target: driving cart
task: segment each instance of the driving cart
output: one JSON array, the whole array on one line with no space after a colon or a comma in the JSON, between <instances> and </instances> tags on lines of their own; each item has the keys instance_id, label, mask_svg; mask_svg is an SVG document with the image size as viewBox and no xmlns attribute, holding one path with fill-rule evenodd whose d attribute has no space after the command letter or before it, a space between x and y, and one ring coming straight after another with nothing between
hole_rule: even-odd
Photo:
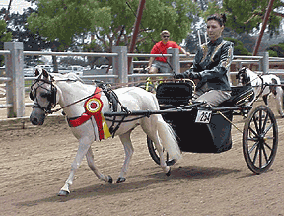
<instances>
[{"instance_id":1,"label":"driving cart","mask_svg":"<svg viewBox=\"0 0 284 216\"><path fill-rule=\"evenodd\" d=\"M116 112L105 113L106 116L123 115L141 115L162 114L164 120L172 126L177 136L177 140L179 147L182 152L202 153L221 153L232 149L232 136L231 131L233 123L233 115L240 115L246 116L243 132L243 152L248 168L254 173L259 174L269 169L275 159L278 143L278 128L276 120L272 111L269 107L260 105L255 107L245 105L250 104L255 99L253 90L251 86L240 86L232 87L232 95L230 99L221 104L217 107L211 107L202 102L196 102L192 101L192 96L195 86L193 82L175 81L177 82L165 82L160 84L157 88L156 96L159 102L160 110L151 111L139 110L127 113L123 112ZM147 143L150 154L153 160L160 165L160 157L156 150L155 145L149 137L147 137ZM167 164L170 166L177 162L167 156ZM165 150L164 154L168 154Z\"/></svg>"}]
</instances>

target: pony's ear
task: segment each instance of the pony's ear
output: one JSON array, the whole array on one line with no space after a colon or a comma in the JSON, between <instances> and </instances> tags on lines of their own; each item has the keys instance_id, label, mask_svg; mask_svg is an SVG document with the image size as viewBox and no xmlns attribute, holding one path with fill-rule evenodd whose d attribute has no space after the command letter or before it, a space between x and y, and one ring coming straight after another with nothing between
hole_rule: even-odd
<instances>
[{"instance_id":1,"label":"pony's ear","mask_svg":"<svg viewBox=\"0 0 284 216\"><path fill-rule=\"evenodd\" d=\"M48 78L48 72L44 69L42 69L42 73L45 78Z\"/></svg>"},{"instance_id":2,"label":"pony's ear","mask_svg":"<svg viewBox=\"0 0 284 216\"><path fill-rule=\"evenodd\" d=\"M35 76L38 76L39 74L39 72L37 68L35 70Z\"/></svg>"}]
</instances>

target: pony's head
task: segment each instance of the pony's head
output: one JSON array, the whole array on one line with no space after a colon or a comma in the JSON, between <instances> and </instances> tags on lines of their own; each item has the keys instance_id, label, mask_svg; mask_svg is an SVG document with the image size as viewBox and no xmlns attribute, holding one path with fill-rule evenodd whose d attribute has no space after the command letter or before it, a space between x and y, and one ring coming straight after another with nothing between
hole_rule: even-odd
<instances>
[{"instance_id":1,"label":"pony's head","mask_svg":"<svg viewBox=\"0 0 284 216\"><path fill-rule=\"evenodd\" d=\"M250 81L250 78L247 71L248 69L245 67L243 67L243 68L239 70L238 74L236 75L236 79L237 79L239 84L243 85L247 85Z\"/></svg>"},{"instance_id":2,"label":"pony's head","mask_svg":"<svg viewBox=\"0 0 284 216\"><path fill-rule=\"evenodd\" d=\"M35 71L35 76L37 77L34 81L33 85L31 86L30 99L34 101L33 111L32 112L30 116L30 118L31 122L35 125L42 125L47 114L50 113L51 109L54 108L57 102L56 99L57 90L55 86L53 84L54 79L53 78L48 72L43 69L42 68L41 74L37 68Z\"/></svg>"}]
</instances>

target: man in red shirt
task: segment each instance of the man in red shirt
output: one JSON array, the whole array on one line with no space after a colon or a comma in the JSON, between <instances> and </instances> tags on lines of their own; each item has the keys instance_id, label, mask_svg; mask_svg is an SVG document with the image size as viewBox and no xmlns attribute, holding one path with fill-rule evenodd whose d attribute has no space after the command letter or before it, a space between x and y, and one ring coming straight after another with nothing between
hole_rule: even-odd
<instances>
[{"instance_id":1,"label":"man in red shirt","mask_svg":"<svg viewBox=\"0 0 284 216\"><path fill-rule=\"evenodd\" d=\"M166 30L162 31L160 35L161 35L162 41L156 43L152 49L151 54L167 54L167 49L170 48L178 48L182 53L187 55L188 57L190 54L190 53L185 51L185 50L176 44L176 42L172 41L169 40L170 36L170 32ZM158 73L160 69L161 74L162 73L169 73L171 72L171 68L168 62L167 61L167 57L150 57L149 64L147 68L149 71L149 73Z\"/></svg>"}]
</instances>

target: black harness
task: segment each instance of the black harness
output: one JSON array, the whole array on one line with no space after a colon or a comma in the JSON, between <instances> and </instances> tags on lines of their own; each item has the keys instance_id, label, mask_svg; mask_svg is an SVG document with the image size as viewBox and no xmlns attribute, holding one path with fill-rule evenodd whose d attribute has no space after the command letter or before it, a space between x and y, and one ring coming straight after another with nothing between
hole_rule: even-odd
<instances>
[{"instance_id":1,"label":"black harness","mask_svg":"<svg viewBox=\"0 0 284 216\"><path fill-rule=\"evenodd\" d=\"M118 107L118 103L120 106L122 111L124 111L129 114L129 110L120 103L118 98L114 91L110 88L105 85L106 84L101 84L100 87L102 88L105 95L108 101L109 107L112 112L117 112ZM124 122L126 115L123 115L121 119L122 120L116 120L116 116L113 116L112 119L106 118L105 119L112 122L111 126L109 127L109 131L112 136L112 138L114 137L115 133L119 128L122 122ZM116 121L118 123L115 127L114 125Z\"/></svg>"}]
</instances>

